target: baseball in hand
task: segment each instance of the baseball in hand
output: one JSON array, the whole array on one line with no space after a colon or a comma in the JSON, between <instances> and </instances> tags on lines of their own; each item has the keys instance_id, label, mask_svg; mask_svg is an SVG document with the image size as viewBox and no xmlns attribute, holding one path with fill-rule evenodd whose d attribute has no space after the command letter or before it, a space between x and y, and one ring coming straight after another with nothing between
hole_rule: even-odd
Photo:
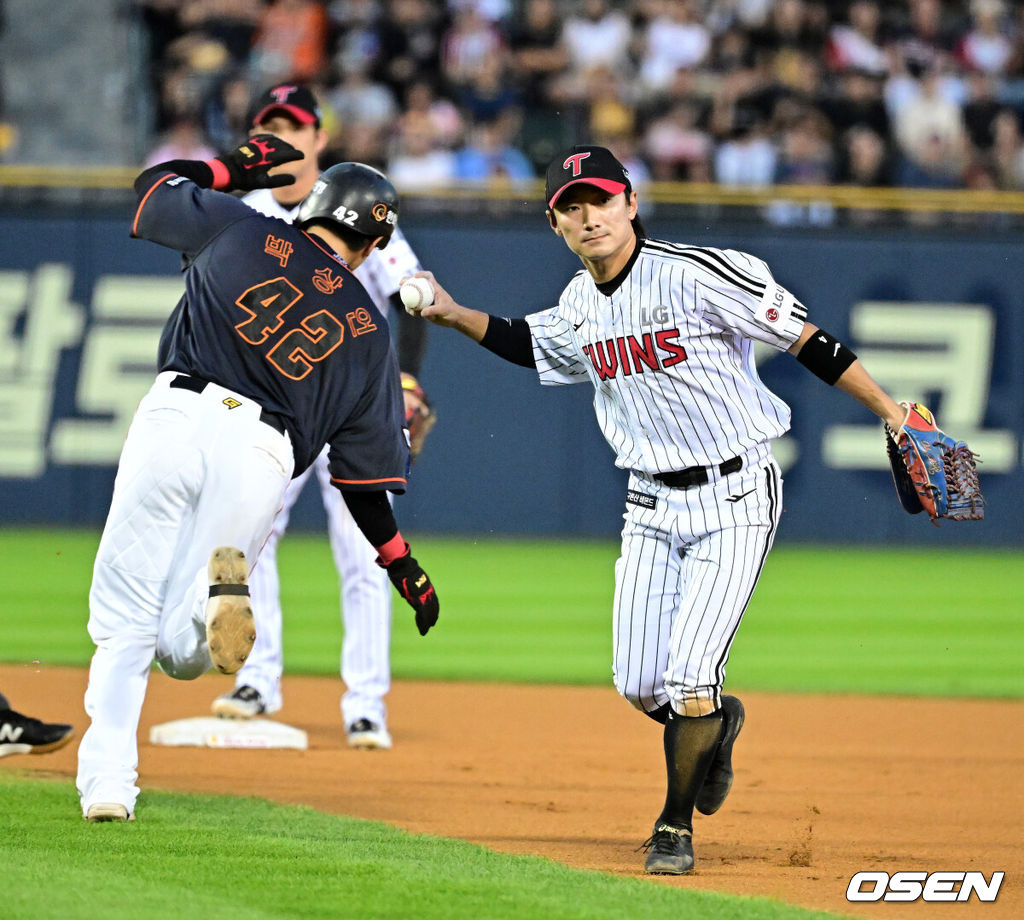
<instances>
[{"instance_id":1,"label":"baseball in hand","mask_svg":"<svg viewBox=\"0 0 1024 920\"><path fill-rule=\"evenodd\" d=\"M413 277L402 283L399 293L408 313L413 314L419 313L422 309L433 304L434 300L433 288L429 280L423 277Z\"/></svg>"}]
</instances>

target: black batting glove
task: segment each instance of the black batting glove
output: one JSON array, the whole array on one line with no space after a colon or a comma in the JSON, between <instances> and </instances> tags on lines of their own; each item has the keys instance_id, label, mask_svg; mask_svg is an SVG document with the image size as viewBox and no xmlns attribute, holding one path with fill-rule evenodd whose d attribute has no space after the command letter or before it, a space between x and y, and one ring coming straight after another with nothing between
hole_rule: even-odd
<instances>
[{"instance_id":1,"label":"black batting glove","mask_svg":"<svg viewBox=\"0 0 1024 920\"><path fill-rule=\"evenodd\" d=\"M276 136L264 133L252 136L247 141L228 153L208 162L214 172L214 189L246 191L263 188L275 188L293 184L296 177L285 173L274 175L269 174L270 169L282 164L302 159L303 153Z\"/></svg>"},{"instance_id":2,"label":"black batting glove","mask_svg":"<svg viewBox=\"0 0 1024 920\"><path fill-rule=\"evenodd\" d=\"M385 566L378 557L378 564L385 568L391 581L402 596L415 612L415 621L421 636L425 636L431 627L435 625L439 617L439 602L434 588L427 574L411 554L407 543L405 554Z\"/></svg>"}]
</instances>

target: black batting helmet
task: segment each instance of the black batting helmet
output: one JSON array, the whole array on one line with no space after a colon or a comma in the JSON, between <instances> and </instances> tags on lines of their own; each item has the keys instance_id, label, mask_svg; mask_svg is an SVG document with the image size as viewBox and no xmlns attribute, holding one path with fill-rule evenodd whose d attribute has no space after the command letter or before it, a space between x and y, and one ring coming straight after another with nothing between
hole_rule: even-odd
<instances>
[{"instance_id":1,"label":"black batting helmet","mask_svg":"<svg viewBox=\"0 0 1024 920\"><path fill-rule=\"evenodd\" d=\"M385 248L397 223L399 204L398 192L383 173L363 163L347 162L330 167L321 174L310 193L300 204L294 223L302 229L317 221L333 223L371 238L382 237L377 248Z\"/></svg>"}]
</instances>

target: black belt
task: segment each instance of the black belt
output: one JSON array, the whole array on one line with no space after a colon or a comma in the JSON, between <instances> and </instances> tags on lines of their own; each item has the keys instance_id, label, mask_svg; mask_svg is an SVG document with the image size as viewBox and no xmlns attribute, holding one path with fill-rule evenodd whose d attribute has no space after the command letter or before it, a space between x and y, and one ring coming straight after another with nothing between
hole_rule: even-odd
<instances>
[{"instance_id":1,"label":"black belt","mask_svg":"<svg viewBox=\"0 0 1024 920\"><path fill-rule=\"evenodd\" d=\"M178 374L169 383L169 387L185 389L201 394L211 382L200 378L183 374ZM281 434L286 434L286 428L282 416L262 408L260 415L260 421L268 425Z\"/></svg>"},{"instance_id":2,"label":"black belt","mask_svg":"<svg viewBox=\"0 0 1024 920\"><path fill-rule=\"evenodd\" d=\"M710 467L696 466L677 471L654 474L653 478L671 488L685 489L693 486L706 484L709 480ZM743 464L742 458L737 456L721 463L717 468L722 476L741 470Z\"/></svg>"}]
</instances>

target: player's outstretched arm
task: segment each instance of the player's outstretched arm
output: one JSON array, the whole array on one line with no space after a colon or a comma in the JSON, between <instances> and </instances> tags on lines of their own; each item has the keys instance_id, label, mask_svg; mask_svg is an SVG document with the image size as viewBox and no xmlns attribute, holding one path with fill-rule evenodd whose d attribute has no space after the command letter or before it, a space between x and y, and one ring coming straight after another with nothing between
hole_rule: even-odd
<instances>
[{"instance_id":1,"label":"player's outstretched arm","mask_svg":"<svg viewBox=\"0 0 1024 920\"><path fill-rule=\"evenodd\" d=\"M897 430L902 424L906 412L892 397L887 394L869 374L853 353L827 333L811 323L805 323L804 330L799 338L789 349L805 366L822 379L851 396L892 427Z\"/></svg>"},{"instance_id":2,"label":"player's outstretched arm","mask_svg":"<svg viewBox=\"0 0 1024 920\"><path fill-rule=\"evenodd\" d=\"M407 312L424 317L438 325L456 329L507 361L525 367L535 368L531 331L527 320L498 317L457 304L449 293L439 284L430 272L420 271L412 279L427 281L430 287L424 304L421 299L423 295L419 289L410 291L409 300L402 299L407 303ZM411 279L404 279L402 291L415 286L406 283Z\"/></svg>"},{"instance_id":3,"label":"player's outstretched arm","mask_svg":"<svg viewBox=\"0 0 1024 920\"><path fill-rule=\"evenodd\" d=\"M465 307L455 302L451 296L440 284L430 271L416 272L415 277L422 277L427 279L433 287L434 294L433 303L417 311L419 315L438 325L456 329L479 343L485 335L489 321L489 314Z\"/></svg>"}]
</instances>

